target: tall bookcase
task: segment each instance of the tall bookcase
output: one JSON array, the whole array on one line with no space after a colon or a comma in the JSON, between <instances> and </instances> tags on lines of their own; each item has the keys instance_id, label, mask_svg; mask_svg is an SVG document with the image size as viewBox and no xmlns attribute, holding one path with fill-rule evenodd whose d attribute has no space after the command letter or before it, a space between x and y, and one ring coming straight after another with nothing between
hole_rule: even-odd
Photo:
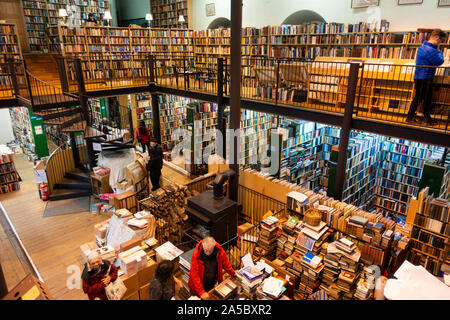
<instances>
[{"instance_id":1,"label":"tall bookcase","mask_svg":"<svg viewBox=\"0 0 450 320\"><path fill-rule=\"evenodd\" d=\"M14 161L14 153L8 147L4 145L0 145L0 194L8 193L13 191L20 190L19 179L15 166Z\"/></svg>"},{"instance_id":2,"label":"tall bookcase","mask_svg":"<svg viewBox=\"0 0 450 320\"><path fill-rule=\"evenodd\" d=\"M440 272L442 264L450 262L450 257L449 250L450 246L449 242L450 236L450 204L448 200L433 197L428 195L428 187L419 191L418 199L412 201L407 217L413 221L413 225L411 233L411 242L412 240L411 250L408 258L412 263L423 265L428 271L437 276Z\"/></svg>"},{"instance_id":3,"label":"tall bookcase","mask_svg":"<svg viewBox=\"0 0 450 320\"><path fill-rule=\"evenodd\" d=\"M88 18L88 13L93 13L98 22L103 18L104 13L109 7L109 0L39 0L35 1L27 0L22 0L22 4L26 25L30 47L30 51L45 52L49 51L54 52L59 52L58 41L55 39L57 35L56 28L60 21L59 14L59 9L66 9L68 14L67 23L74 26L80 26L84 24Z\"/></svg>"},{"instance_id":4,"label":"tall bookcase","mask_svg":"<svg viewBox=\"0 0 450 320\"><path fill-rule=\"evenodd\" d=\"M188 0L150 0L151 11L153 16L152 27L165 28L188 28L188 18L190 14L188 11ZM185 22L178 22L180 14L184 16Z\"/></svg>"},{"instance_id":5,"label":"tall bookcase","mask_svg":"<svg viewBox=\"0 0 450 320\"><path fill-rule=\"evenodd\" d=\"M22 107L17 107L13 108L9 108L11 117L13 130L16 141L21 145L23 151L31 161L34 157L40 159L49 155L47 141L42 118L35 116L30 109Z\"/></svg>"},{"instance_id":6,"label":"tall bookcase","mask_svg":"<svg viewBox=\"0 0 450 320\"><path fill-rule=\"evenodd\" d=\"M396 138L388 137L383 143L383 148L381 154L382 161L377 171L377 187L375 191L376 198L375 203L375 207L383 213L405 217L407 212L408 205L411 197L418 195L419 189L419 183L422 177L423 169L428 158L439 148L432 146Z\"/></svg>"},{"instance_id":7,"label":"tall bookcase","mask_svg":"<svg viewBox=\"0 0 450 320\"><path fill-rule=\"evenodd\" d=\"M159 103L160 115L160 121L161 143L165 150L171 150L172 138L172 134L176 128L186 129L187 120L186 119L186 107L192 102L191 99L169 95L158 95Z\"/></svg>"},{"instance_id":8,"label":"tall bookcase","mask_svg":"<svg viewBox=\"0 0 450 320\"><path fill-rule=\"evenodd\" d=\"M12 84L10 76L9 68L7 64L9 59L14 60L16 64L21 64L20 60L22 59L22 55L20 46L19 39L17 32L17 28L15 24L6 24L0 23L0 96L13 96L13 91ZM23 77L19 77L18 79L19 83Z\"/></svg>"}]
</instances>

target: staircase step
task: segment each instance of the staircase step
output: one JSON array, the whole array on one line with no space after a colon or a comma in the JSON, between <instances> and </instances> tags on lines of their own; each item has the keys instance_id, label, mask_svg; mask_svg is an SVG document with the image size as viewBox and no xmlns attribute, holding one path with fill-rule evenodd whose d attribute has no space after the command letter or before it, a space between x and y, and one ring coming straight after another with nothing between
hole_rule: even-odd
<instances>
[{"instance_id":1,"label":"staircase step","mask_svg":"<svg viewBox=\"0 0 450 320\"><path fill-rule=\"evenodd\" d=\"M86 127L86 121L81 121L63 129L63 132L84 132Z\"/></svg>"},{"instance_id":2,"label":"staircase step","mask_svg":"<svg viewBox=\"0 0 450 320\"><path fill-rule=\"evenodd\" d=\"M91 180L90 178L90 174L82 170L83 169L76 169L70 172L66 173L66 178L83 182L86 182L90 184Z\"/></svg>"},{"instance_id":3,"label":"staircase step","mask_svg":"<svg viewBox=\"0 0 450 320\"><path fill-rule=\"evenodd\" d=\"M61 200L77 198L93 195L91 190L75 189L54 189L52 193L49 198L50 201L54 201Z\"/></svg>"},{"instance_id":4,"label":"staircase step","mask_svg":"<svg viewBox=\"0 0 450 320\"><path fill-rule=\"evenodd\" d=\"M80 107L76 107L78 108L65 108L62 110L59 109L55 110L49 110L34 112L33 113L38 116L43 118L44 121L55 119L62 117L65 117L81 113L82 111Z\"/></svg>"},{"instance_id":5,"label":"staircase step","mask_svg":"<svg viewBox=\"0 0 450 320\"><path fill-rule=\"evenodd\" d=\"M78 115L74 115L66 116L49 120L44 120L44 124L53 125L60 125L63 127L69 127L74 124L83 120L83 116L80 114L76 114Z\"/></svg>"},{"instance_id":6,"label":"staircase step","mask_svg":"<svg viewBox=\"0 0 450 320\"><path fill-rule=\"evenodd\" d=\"M72 189L85 190L90 190L92 189L91 184L84 181L77 180L75 179L65 178L62 180L53 187L56 189L69 189L74 190Z\"/></svg>"}]
</instances>

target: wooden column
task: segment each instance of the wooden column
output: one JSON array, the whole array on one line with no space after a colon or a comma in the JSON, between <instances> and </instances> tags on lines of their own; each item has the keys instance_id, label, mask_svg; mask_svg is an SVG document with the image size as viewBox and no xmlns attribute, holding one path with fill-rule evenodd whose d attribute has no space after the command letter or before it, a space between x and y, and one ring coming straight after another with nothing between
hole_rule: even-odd
<instances>
[{"instance_id":1,"label":"wooden column","mask_svg":"<svg viewBox=\"0 0 450 320\"><path fill-rule=\"evenodd\" d=\"M350 132L352 127L353 110L355 101L358 78L358 74L360 65L357 63L351 63L349 74L345 109L339 144L339 151L335 185L333 196L334 199L338 200L342 200L343 190L346 176L347 154L348 145Z\"/></svg>"},{"instance_id":2,"label":"wooden column","mask_svg":"<svg viewBox=\"0 0 450 320\"><path fill-rule=\"evenodd\" d=\"M230 107L231 118L230 128L235 131L240 129L241 105L241 55L242 19L242 0L231 0L231 82ZM236 177L230 185L230 198L235 201L237 201L237 197L239 181L239 166L238 147L241 140L233 134L234 143L233 144L233 159L230 159L230 169L234 170L236 174Z\"/></svg>"}]
</instances>

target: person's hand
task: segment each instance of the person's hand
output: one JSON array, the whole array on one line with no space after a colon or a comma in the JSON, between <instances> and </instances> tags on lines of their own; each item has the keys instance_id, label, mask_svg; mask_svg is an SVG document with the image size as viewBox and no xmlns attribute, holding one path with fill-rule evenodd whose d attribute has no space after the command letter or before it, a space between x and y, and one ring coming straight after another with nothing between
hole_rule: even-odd
<instances>
[{"instance_id":1,"label":"person's hand","mask_svg":"<svg viewBox=\"0 0 450 320\"><path fill-rule=\"evenodd\" d=\"M111 278L112 277L108 276L104 278L103 277L102 281L105 286L109 284L111 280Z\"/></svg>"},{"instance_id":2,"label":"person's hand","mask_svg":"<svg viewBox=\"0 0 450 320\"><path fill-rule=\"evenodd\" d=\"M205 292L199 297L203 300L208 300L209 298L209 294L206 292Z\"/></svg>"}]
</instances>

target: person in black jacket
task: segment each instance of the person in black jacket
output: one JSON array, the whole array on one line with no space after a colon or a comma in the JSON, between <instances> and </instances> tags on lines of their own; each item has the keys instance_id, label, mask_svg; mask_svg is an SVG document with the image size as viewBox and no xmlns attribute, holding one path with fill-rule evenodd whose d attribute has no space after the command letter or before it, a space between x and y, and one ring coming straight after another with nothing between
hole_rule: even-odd
<instances>
[{"instance_id":1,"label":"person in black jacket","mask_svg":"<svg viewBox=\"0 0 450 320\"><path fill-rule=\"evenodd\" d=\"M159 181L161 176L161 172L163 165L163 152L161 147L153 137L150 141L150 149L149 153L150 159L148 163L148 170L150 174L150 179L153 187L152 192L160 188Z\"/></svg>"},{"instance_id":2,"label":"person in black jacket","mask_svg":"<svg viewBox=\"0 0 450 320\"><path fill-rule=\"evenodd\" d=\"M175 293L175 284L181 288L182 284L180 280L176 279L173 275L174 265L170 260L164 260L159 263L155 272L155 275L150 284L149 289L149 300L170 300L174 297Z\"/></svg>"}]
</instances>

